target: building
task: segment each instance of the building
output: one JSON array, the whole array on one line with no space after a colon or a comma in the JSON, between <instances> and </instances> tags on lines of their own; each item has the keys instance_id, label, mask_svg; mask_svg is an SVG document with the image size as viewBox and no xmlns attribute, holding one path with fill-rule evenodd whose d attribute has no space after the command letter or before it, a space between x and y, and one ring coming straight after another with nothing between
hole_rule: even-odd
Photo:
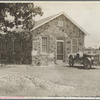
<instances>
[{"instance_id":1,"label":"building","mask_svg":"<svg viewBox=\"0 0 100 100\"><path fill-rule=\"evenodd\" d=\"M71 53L75 53L79 51L84 51L84 38L87 33L76 23L67 15L63 12L58 14L57 14L44 19L36 22L35 26L34 27L31 31L32 37L32 63L36 65L46 65L54 63L56 64L60 62L63 62L68 63L68 54Z\"/></svg>"},{"instance_id":2,"label":"building","mask_svg":"<svg viewBox=\"0 0 100 100\"><path fill-rule=\"evenodd\" d=\"M79 51L84 51L84 40L85 36L87 33L75 22L67 15L63 12L58 14L57 14L43 19L36 22L36 23L32 30L30 31L31 37L28 41L26 41L18 36L18 34L14 34L14 36L10 34L10 35L8 34L4 36L0 36L4 38L0 38L0 59L7 58L7 62L10 63L17 63L26 64L43 65L56 64L60 62L68 63L68 54L71 53L75 53ZM25 33L25 31L21 32L22 31L18 31L22 34L23 33ZM6 38L6 41L3 40ZM19 38L16 38L17 37Z\"/></svg>"},{"instance_id":3,"label":"building","mask_svg":"<svg viewBox=\"0 0 100 100\"><path fill-rule=\"evenodd\" d=\"M86 54L94 54L95 53L95 49L91 47L87 48L85 48L84 51Z\"/></svg>"},{"instance_id":4,"label":"building","mask_svg":"<svg viewBox=\"0 0 100 100\"><path fill-rule=\"evenodd\" d=\"M94 58L94 64L100 64L100 49L95 49L91 47L89 48L85 48L84 51L86 54L91 54L95 55Z\"/></svg>"}]
</instances>

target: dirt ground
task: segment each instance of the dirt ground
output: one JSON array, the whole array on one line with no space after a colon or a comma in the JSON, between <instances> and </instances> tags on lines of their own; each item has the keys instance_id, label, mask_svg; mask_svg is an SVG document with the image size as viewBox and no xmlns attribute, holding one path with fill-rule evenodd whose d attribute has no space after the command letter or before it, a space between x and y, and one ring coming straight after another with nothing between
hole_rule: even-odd
<instances>
[{"instance_id":1,"label":"dirt ground","mask_svg":"<svg viewBox=\"0 0 100 100\"><path fill-rule=\"evenodd\" d=\"M92 69L88 70L84 69L82 66L68 67L67 65L59 66L41 66L37 67L26 65L8 65L4 66L0 66L0 96L15 96L34 97L52 97L57 96L55 97L70 96L100 96L100 66L93 66Z\"/></svg>"}]
</instances>

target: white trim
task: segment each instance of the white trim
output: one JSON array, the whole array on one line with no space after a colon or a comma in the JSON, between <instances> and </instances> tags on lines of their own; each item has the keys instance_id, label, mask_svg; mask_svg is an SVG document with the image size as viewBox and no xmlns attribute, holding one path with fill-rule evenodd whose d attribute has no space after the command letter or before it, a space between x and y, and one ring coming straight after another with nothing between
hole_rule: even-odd
<instances>
[{"instance_id":1,"label":"white trim","mask_svg":"<svg viewBox=\"0 0 100 100\"><path fill-rule=\"evenodd\" d=\"M58 42L64 42L64 40L55 40Z\"/></svg>"},{"instance_id":2,"label":"white trim","mask_svg":"<svg viewBox=\"0 0 100 100\"><path fill-rule=\"evenodd\" d=\"M77 40L77 52L78 50L78 39L76 38L72 38L71 41L71 53L74 53L72 51L73 45L72 44L72 40L75 39Z\"/></svg>"},{"instance_id":3,"label":"white trim","mask_svg":"<svg viewBox=\"0 0 100 100\"><path fill-rule=\"evenodd\" d=\"M72 20L66 13L62 12L56 15L50 19L38 25L29 31L32 31L41 26L54 19L59 16L63 14L65 17L66 17L74 24L82 31L83 31L85 35L88 35L88 33L80 26L73 20Z\"/></svg>"},{"instance_id":4,"label":"white trim","mask_svg":"<svg viewBox=\"0 0 100 100\"><path fill-rule=\"evenodd\" d=\"M63 44L63 58L62 63L64 60L64 40L56 40L56 61L60 61L58 60L57 59L57 42L62 42Z\"/></svg>"}]
</instances>

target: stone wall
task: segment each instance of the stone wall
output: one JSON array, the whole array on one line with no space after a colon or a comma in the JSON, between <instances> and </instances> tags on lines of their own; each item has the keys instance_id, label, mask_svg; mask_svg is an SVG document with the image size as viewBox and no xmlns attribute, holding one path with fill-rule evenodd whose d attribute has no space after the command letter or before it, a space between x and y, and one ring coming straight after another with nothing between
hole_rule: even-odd
<instances>
[{"instance_id":1,"label":"stone wall","mask_svg":"<svg viewBox=\"0 0 100 100\"><path fill-rule=\"evenodd\" d=\"M62 37L64 41L64 60L67 64L68 60L68 54L71 53L71 39L73 38L77 38L78 40L78 49L79 51L83 51L84 49L84 33L76 26L68 19L64 16L62 15L49 22L32 31L32 64L39 65L47 65L51 63L56 63L56 42L57 38ZM45 55L41 53L41 42L42 36L47 36L48 38L48 53ZM63 21L63 26L58 26L58 21Z\"/></svg>"}]
</instances>

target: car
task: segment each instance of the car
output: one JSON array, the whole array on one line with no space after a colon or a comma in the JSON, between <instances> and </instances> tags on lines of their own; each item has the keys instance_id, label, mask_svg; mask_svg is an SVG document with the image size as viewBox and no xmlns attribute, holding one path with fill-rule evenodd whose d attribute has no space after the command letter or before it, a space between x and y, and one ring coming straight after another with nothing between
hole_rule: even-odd
<instances>
[{"instance_id":1,"label":"car","mask_svg":"<svg viewBox=\"0 0 100 100\"><path fill-rule=\"evenodd\" d=\"M72 66L73 67L75 63L82 64L83 64L84 68L87 69L91 69L92 65L93 65L94 57L96 55L92 54L88 54L81 52L77 52L79 53L72 53L68 55L69 61L69 66Z\"/></svg>"}]
</instances>

